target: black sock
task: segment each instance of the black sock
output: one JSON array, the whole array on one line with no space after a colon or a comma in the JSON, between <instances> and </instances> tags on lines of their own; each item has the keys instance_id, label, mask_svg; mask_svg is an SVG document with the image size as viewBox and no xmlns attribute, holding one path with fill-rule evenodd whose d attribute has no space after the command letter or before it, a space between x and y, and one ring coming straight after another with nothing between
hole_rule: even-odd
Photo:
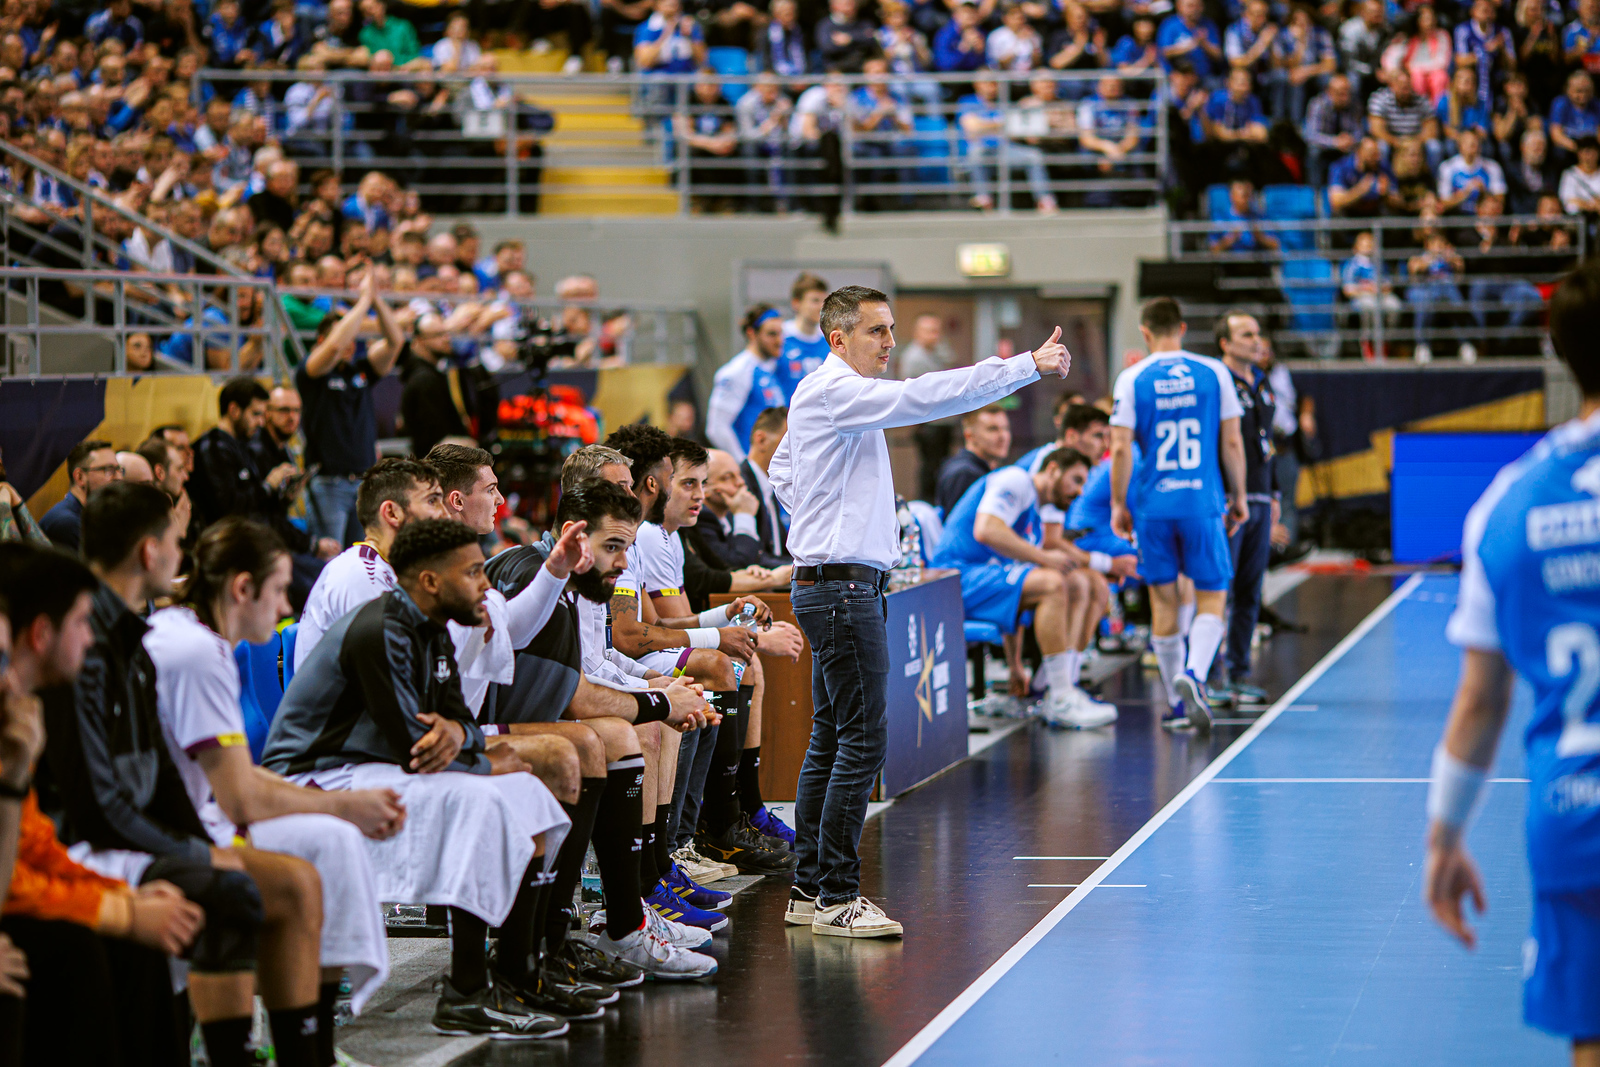
<instances>
[{"instance_id":1,"label":"black sock","mask_svg":"<svg viewBox=\"0 0 1600 1067\"><path fill-rule=\"evenodd\" d=\"M501 924L494 965L495 974L524 985L537 975L537 948L534 937L544 928L545 911L549 898L549 887L553 876L543 871L543 860L537 857L531 862L523 884L506 920Z\"/></svg>"},{"instance_id":2,"label":"black sock","mask_svg":"<svg viewBox=\"0 0 1600 1067\"><path fill-rule=\"evenodd\" d=\"M593 844L601 873L603 894L610 934L616 940L639 928L644 921L640 888L640 862L642 823L641 799L643 764L642 756L632 756L609 765L606 787L599 801L594 824Z\"/></svg>"},{"instance_id":3,"label":"black sock","mask_svg":"<svg viewBox=\"0 0 1600 1067\"><path fill-rule=\"evenodd\" d=\"M592 837L596 811L606 784L606 778L582 778L579 798L575 805L562 804L573 823L558 853L544 928L544 936L547 952L555 953L567 936L573 896L581 877L584 858Z\"/></svg>"},{"instance_id":4,"label":"black sock","mask_svg":"<svg viewBox=\"0 0 1600 1067\"><path fill-rule=\"evenodd\" d=\"M640 887L647 895L652 891L664 873L658 866L656 856L656 843L658 836L658 823L652 822L641 827L640 876Z\"/></svg>"},{"instance_id":5,"label":"black sock","mask_svg":"<svg viewBox=\"0 0 1600 1067\"><path fill-rule=\"evenodd\" d=\"M486 950L487 924L484 920L458 907L449 907L451 942L451 962L449 980L457 992L470 996L487 986L487 954Z\"/></svg>"},{"instance_id":6,"label":"black sock","mask_svg":"<svg viewBox=\"0 0 1600 1067\"><path fill-rule=\"evenodd\" d=\"M336 1062L334 1042L336 1006L341 983L335 981L322 984L319 988L319 999L317 1005L317 1054L319 1067L335 1067Z\"/></svg>"},{"instance_id":7,"label":"black sock","mask_svg":"<svg viewBox=\"0 0 1600 1067\"><path fill-rule=\"evenodd\" d=\"M276 1061L282 1067L321 1067L317 1057L317 1004L313 1004L298 1008L272 1010L268 1012Z\"/></svg>"},{"instance_id":8,"label":"black sock","mask_svg":"<svg viewBox=\"0 0 1600 1067\"><path fill-rule=\"evenodd\" d=\"M248 1047L253 1019L249 1016L200 1023L208 1060L212 1067L254 1067L255 1059L253 1051Z\"/></svg>"},{"instance_id":9,"label":"black sock","mask_svg":"<svg viewBox=\"0 0 1600 1067\"><path fill-rule=\"evenodd\" d=\"M702 819L711 835L719 835L739 820L738 772L742 747L743 724L748 715L748 701L754 687L741 687L735 700L736 713L731 717L725 717L718 731L711 767L707 776L702 806Z\"/></svg>"},{"instance_id":10,"label":"black sock","mask_svg":"<svg viewBox=\"0 0 1600 1067\"><path fill-rule=\"evenodd\" d=\"M746 815L753 816L764 807L759 780L760 756L761 745L742 749L738 773L738 784L741 808Z\"/></svg>"},{"instance_id":11,"label":"black sock","mask_svg":"<svg viewBox=\"0 0 1600 1067\"><path fill-rule=\"evenodd\" d=\"M658 830L655 845L655 861L662 877L670 873L673 865L671 840L666 830L670 817L671 804L656 805L656 826Z\"/></svg>"}]
</instances>

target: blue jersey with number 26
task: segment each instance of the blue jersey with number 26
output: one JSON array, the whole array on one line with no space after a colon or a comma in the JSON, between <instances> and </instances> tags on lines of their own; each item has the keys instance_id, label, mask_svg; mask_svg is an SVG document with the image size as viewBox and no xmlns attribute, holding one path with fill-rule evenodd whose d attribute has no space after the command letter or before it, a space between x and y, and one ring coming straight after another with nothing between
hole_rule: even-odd
<instances>
[{"instance_id":1,"label":"blue jersey with number 26","mask_svg":"<svg viewBox=\"0 0 1600 1067\"><path fill-rule=\"evenodd\" d=\"M1544 892L1566 892L1600 885L1600 624L1600 416L1556 428L1520 460L1504 468L1468 515L1463 534L1463 566L1458 604L1446 632L1451 641L1462 648L1502 652L1509 665L1534 688L1535 712L1524 737L1530 786L1527 813L1527 843L1535 888Z\"/></svg>"},{"instance_id":2,"label":"blue jersey with number 26","mask_svg":"<svg viewBox=\"0 0 1600 1067\"><path fill-rule=\"evenodd\" d=\"M1120 373L1114 387L1111 426L1131 429L1140 453L1132 478L1128 496L1139 501L1141 521L1222 516L1226 497L1219 455L1220 422L1243 415L1229 371L1221 361L1181 351L1152 355Z\"/></svg>"}]
</instances>

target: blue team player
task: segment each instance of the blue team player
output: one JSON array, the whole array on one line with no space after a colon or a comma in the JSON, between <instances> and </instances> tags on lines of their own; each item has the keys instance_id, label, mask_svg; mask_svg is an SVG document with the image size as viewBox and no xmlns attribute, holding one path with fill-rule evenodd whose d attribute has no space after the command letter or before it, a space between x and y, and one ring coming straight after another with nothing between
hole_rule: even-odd
<instances>
[{"instance_id":1,"label":"blue team player","mask_svg":"<svg viewBox=\"0 0 1600 1067\"><path fill-rule=\"evenodd\" d=\"M829 354L829 346L820 329L820 315L826 297L830 291L828 284L818 276L805 271L796 278L791 289L791 303L793 318L783 324L782 351L776 374L786 394L785 404L805 376L819 367Z\"/></svg>"},{"instance_id":2,"label":"blue team player","mask_svg":"<svg viewBox=\"0 0 1600 1067\"><path fill-rule=\"evenodd\" d=\"M1042 548L1040 506L1045 503L1064 511L1081 490L1090 465L1086 456L1072 449L1057 449L1046 455L1036 474L1014 465L998 468L970 486L951 511L931 565L959 569L965 618L993 623L1006 635L1016 631L1021 611L1032 609L1047 693L1041 714L1050 724L1087 729L1115 722L1116 707L1095 702L1077 686L1081 662L1081 637L1088 624L1094 576L1077 562L1084 554L1075 548Z\"/></svg>"},{"instance_id":3,"label":"blue team player","mask_svg":"<svg viewBox=\"0 0 1600 1067\"><path fill-rule=\"evenodd\" d=\"M1502 471L1470 512L1464 527L1459 601L1446 631L1450 640L1465 651L1449 723L1433 758L1424 899L1440 923L1471 948L1476 935L1465 919L1462 897L1470 894L1479 913L1485 908L1481 878L1463 843L1464 830L1487 777L1508 712L1515 672L1532 686L1536 706L1524 736L1528 778L1526 832L1534 895L1532 934L1524 953L1524 1018L1528 1024L1572 1040L1574 1065L1600 1064L1600 676L1600 415L1600 265L1591 260L1565 279L1550 300L1550 337L1583 391L1580 418L1554 429L1528 454Z\"/></svg>"},{"instance_id":4,"label":"blue team player","mask_svg":"<svg viewBox=\"0 0 1600 1067\"><path fill-rule=\"evenodd\" d=\"M742 323L747 345L716 372L707 408L706 434L714 446L733 455L740 463L746 458L755 421L767 409L787 405L787 396L777 376L782 335L780 313L769 305L757 304L748 309Z\"/></svg>"},{"instance_id":5,"label":"blue team player","mask_svg":"<svg viewBox=\"0 0 1600 1067\"><path fill-rule=\"evenodd\" d=\"M1069 405L1062 415L1058 439L1024 453L1015 464L1035 474L1048 454L1058 448L1071 448L1085 455L1092 465L1105 454L1109 435L1108 416L1101 410L1091 405L1077 403ZM1063 542L1061 534L1065 513L1048 505L1041 505L1041 518L1044 524L1044 544L1048 547L1059 547Z\"/></svg>"},{"instance_id":6,"label":"blue team player","mask_svg":"<svg viewBox=\"0 0 1600 1067\"><path fill-rule=\"evenodd\" d=\"M1232 575L1229 533L1249 516L1245 493L1245 457L1240 425L1242 412L1229 371L1220 361L1186 352L1181 347L1186 328L1176 301L1165 296L1149 301L1142 310L1140 329L1151 355L1118 375L1113 392L1111 497L1113 534L1138 544L1140 571L1151 592L1152 644L1171 708L1164 725L1193 725L1202 732L1210 729L1210 705L1204 682L1225 632L1223 612ZM1190 577L1196 590L1196 614L1189 628L1187 659L1179 628L1178 575ZM1127 503L1131 492L1140 505L1137 529Z\"/></svg>"}]
</instances>

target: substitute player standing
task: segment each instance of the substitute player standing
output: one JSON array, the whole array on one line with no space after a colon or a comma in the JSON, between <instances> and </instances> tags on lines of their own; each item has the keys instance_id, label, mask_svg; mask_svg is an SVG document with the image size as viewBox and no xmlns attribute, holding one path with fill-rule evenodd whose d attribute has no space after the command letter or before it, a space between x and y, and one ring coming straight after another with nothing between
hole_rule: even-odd
<instances>
[{"instance_id":1,"label":"substitute player standing","mask_svg":"<svg viewBox=\"0 0 1600 1067\"><path fill-rule=\"evenodd\" d=\"M883 592L898 555L893 478L884 430L973 411L1049 373L1066 377L1071 357L1059 342L1060 328L1035 351L1008 358L993 357L967 368L925 374L909 381L880 381L895 343L888 296L869 287L847 286L828 295L821 312L821 329L831 349L824 363L798 386L790 406L788 432L772 458L768 472L778 499L793 516L788 543L795 562L790 603L813 650L813 730L797 787L795 850L799 860L785 921L796 926L809 923L814 934L851 937L900 936L903 927L860 893L859 844L869 795L885 761L889 658Z\"/></svg>"},{"instance_id":2,"label":"substitute player standing","mask_svg":"<svg viewBox=\"0 0 1600 1067\"><path fill-rule=\"evenodd\" d=\"M1508 710L1515 672L1534 687L1535 712L1524 736L1528 777L1527 843L1535 897L1532 934L1525 954L1524 1016L1526 1023L1572 1040L1574 1065L1600 1066L1600 724L1595 713L1600 682L1600 487L1600 266L1591 261L1563 280L1548 309L1551 338L1584 393L1579 418L1555 429L1526 456L1502 470L1465 520L1459 600L1446 633L1464 651L1461 675L1442 742L1435 751L1428 802L1429 832L1424 898L1442 925L1471 948L1476 938L1463 913L1462 896L1470 894L1478 911L1485 909L1481 878L1463 843L1463 833L1485 781Z\"/></svg>"},{"instance_id":3,"label":"substitute player standing","mask_svg":"<svg viewBox=\"0 0 1600 1067\"><path fill-rule=\"evenodd\" d=\"M1227 367L1219 361L1182 350L1185 325L1176 301L1162 296L1145 304L1140 329L1151 355L1118 375L1113 394L1112 529L1120 537L1137 541L1140 573L1151 588L1152 644L1171 707L1163 725L1193 725L1203 732L1211 729L1209 700L1204 681L1226 630L1222 615L1232 574L1228 535L1249 516L1245 493L1245 458L1240 426L1241 409ZM1179 624L1177 579L1181 573L1195 582L1197 611L1190 629L1186 662ZM1140 506L1137 530L1127 504L1130 481ZM1140 451L1136 467L1134 444Z\"/></svg>"}]
</instances>

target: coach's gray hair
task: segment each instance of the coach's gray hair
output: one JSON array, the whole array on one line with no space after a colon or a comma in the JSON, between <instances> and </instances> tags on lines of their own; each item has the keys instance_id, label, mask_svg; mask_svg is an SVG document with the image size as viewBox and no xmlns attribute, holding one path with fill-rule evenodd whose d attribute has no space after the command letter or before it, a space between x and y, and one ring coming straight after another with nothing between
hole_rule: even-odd
<instances>
[{"instance_id":1,"label":"coach's gray hair","mask_svg":"<svg viewBox=\"0 0 1600 1067\"><path fill-rule=\"evenodd\" d=\"M860 306L865 303L889 303L888 297L883 293L870 287L851 285L834 291L825 300L820 317L820 330L825 340L835 329L849 335L861 321Z\"/></svg>"},{"instance_id":2,"label":"coach's gray hair","mask_svg":"<svg viewBox=\"0 0 1600 1067\"><path fill-rule=\"evenodd\" d=\"M570 491L572 487L585 480L601 477L603 468L613 465L621 465L631 469L631 462L628 457L616 449L600 444L591 444L582 447L570 455L563 463L560 480L562 493Z\"/></svg>"}]
</instances>

